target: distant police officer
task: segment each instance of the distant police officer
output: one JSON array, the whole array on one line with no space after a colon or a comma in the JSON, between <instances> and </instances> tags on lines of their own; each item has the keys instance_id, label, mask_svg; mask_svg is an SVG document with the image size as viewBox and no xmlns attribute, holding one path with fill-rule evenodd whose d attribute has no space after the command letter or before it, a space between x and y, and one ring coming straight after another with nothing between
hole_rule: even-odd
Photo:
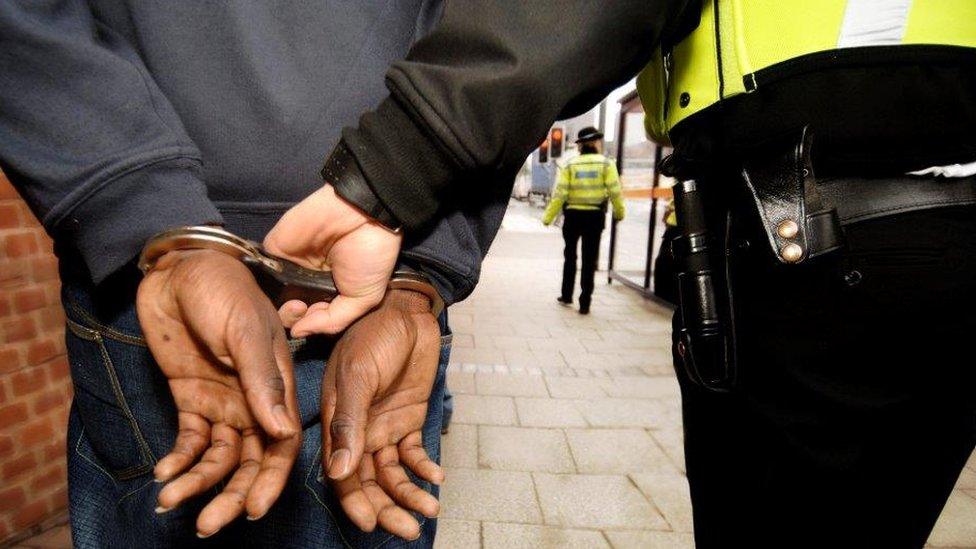
<instances>
[{"instance_id":1,"label":"distant police officer","mask_svg":"<svg viewBox=\"0 0 976 549\"><path fill-rule=\"evenodd\" d=\"M603 134L593 127L586 127L579 131L576 140L580 154L567 162L559 171L558 179L549 204L543 214L543 224L550 225L560 211L564 211L563 237L565 242L561 294L556 300L565 305L572 304L576 273L577 247L582 240L579 313L589 314L599 253L601 235L604 228L608 201L612 204L614 220L623 220L625 213L618 173L615 164L601 153Z\"/></svg>"}]
</instances>

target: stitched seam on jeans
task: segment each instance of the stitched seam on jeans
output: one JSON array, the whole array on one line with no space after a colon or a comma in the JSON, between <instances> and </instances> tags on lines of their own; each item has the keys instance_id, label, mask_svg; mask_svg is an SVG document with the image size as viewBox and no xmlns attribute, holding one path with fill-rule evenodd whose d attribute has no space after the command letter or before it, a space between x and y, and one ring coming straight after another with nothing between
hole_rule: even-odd
<instances>
[{"instance_id":1,"label":"stitched seam on jeans","mask_svg":"<svg viewBox=\"0 0 976 549\"><path fill-rule=\"evenodd\" d=\"M143 457L148 457L151 462L132 466L119 470L113 475L113 479L126 480L143 474L150 469L150 464L155 461L130 411L119 386L117 391L118 380L114 372L114 367L102 341L102 335L96 331L81 325L70 319L66 319L66 323L69 329L74 335L91 342L98 344L104 365L108 373L117 402L135 432Z\"/></svg>"},{"instance_id":2,"label":"stitched seam on jeans","mask_svg":"<svg viewBox=\"0 0 976 549\"><path fill-rule=\"evenodd\" d=\"M129 423L140 447L144 459L148 460L148 463L130 467L116 473L121 480L132 478L151 469L151 466L156 460L149 447L127 402L110 356L99 333L97 341L103 358L103 362L110 379L110 383L118 404Z\"/></svg>"},{"instance_id":3,"label":"stitched seam on jeans","mask_svg":"<svg viewBox=\"0 0 976 549\"><path fill-rule=\"evenodd\" d=\"M316 453L305 479L305 487L327 512L330 516L342 542L348 549L353 549L351 544L346 539L339 524L328 505L320 498L316 490L309 483L311 476L321 464L322 452L320 447Z\"/></svg>"},{"instance_id":4,"label":"stitched seam on jeans","mask_svg":"<svg viewBox=\"0 0 976 549\"><path fill-rule=\"evenodd\" d=\"M118 500L117 505L122 505L123 501L131 496L136 493L144 489L155 482L152 478L142 485L136 488L125 494Z\"/></svg>"},{"instance_id":5,"label":"stitched seam on jeans","mask_svg":"<svg viewBox=\"0 0 976 549\"><path fill-rule=\"evenodd\" d=\"M99 335L97 331L90 329L75 322L69 318L66 318L66 323L70 331L75 335L83 339L90 341L97 341Z\"/></svg>"},{"instance_id":6,"label":"stitched seam on jeans","mask_svg":"<svg viewBox=\"0 0 976 549\"><path fill-rule=\"evenodd\" d=\"M75 451L78 456L106 475L116 486L118 486L118 482L114 476L104 468L81 452L80 445L82 439L85 433L85 429L82 425L82 428L75 446Z\"/></svg>"},{"instance_id":7,"label":"stitched seam on jeans","mask_svg":"<svg viewBox=\"0 0 976 549\"><path fill-rule=\"evenodd\" d=\"M142 337L126 334L116 330L101 323L90 314L75 304L69 301L68 307L71 311L77 314L87 322L91 324L91 328L108 338L123 342L140 346L147 347L146 340Z\"/></svg>"}]
</instances>

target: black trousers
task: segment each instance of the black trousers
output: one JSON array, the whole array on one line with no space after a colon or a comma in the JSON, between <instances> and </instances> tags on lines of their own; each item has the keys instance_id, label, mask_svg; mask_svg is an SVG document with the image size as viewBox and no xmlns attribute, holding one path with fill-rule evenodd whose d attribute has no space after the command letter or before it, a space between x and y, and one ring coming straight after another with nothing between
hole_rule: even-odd
<instances>
[{"instance_id":1,"label":"black trousers","mask_svg":"<svg viewBox=\"0 0 976 549\"><path fill-rule=\"evenodd\" d=\"M582 239L581 262L580 292L579 302L580 306L589 306L594 288L594 280L598 262L601 236L605 223L606 213L602 210L593 211L568 209L564 213L564 222L562 230L565 245L564 250L564 261L561 291L561 297L566 301L571 301L573 296L577 266L577 250L578 244Z\"/></svg>"},{"instance_id":2,"label":"black trousers","mask_svg":"<svg viewBox=\"0 0 976 549\"><path fill-rule=\"evenodd\" d=\"M694 509L697 547L922 547L976 441L976 207L954 207L914 212L848 225L846 250L796 266L776 265L758 228L739 221L733 228L732 284L735 294L739 386L732 394L715 394L691 384L675 356L682 391L687 469Z\"/></svg>"}]
</instances>

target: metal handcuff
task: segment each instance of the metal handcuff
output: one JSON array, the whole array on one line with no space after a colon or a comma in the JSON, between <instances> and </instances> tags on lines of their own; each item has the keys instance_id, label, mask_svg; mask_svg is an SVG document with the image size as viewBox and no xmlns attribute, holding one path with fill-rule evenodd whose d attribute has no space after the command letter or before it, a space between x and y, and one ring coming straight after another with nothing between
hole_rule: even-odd
<instances>
[{"instance_id":1,"label":"metal handcuff","mask_svg":"<svg viewBox=\"0 0 976 549\"><path fill-rule=\"evenodd\" d=\"M339 292L331 272L305 268L288 260L273 255L265 251L260 244L244 239L221 228L212 226L186 226L172 229L159 233L149 239L143 249L138 262L139 269L145 274L153 268L160 257L171 250L208 249L222 252L238 259L250 269L262 290L267 294L276 308L290 300L299 300L309 304L317 302L330 302L338 296ZM430 300L432 313L437 317L444 308L444 301L425 275L414 271L397 270L392 275L388 285L388 289L405 289L423 294Z\"/></svg>"}]
</instances>

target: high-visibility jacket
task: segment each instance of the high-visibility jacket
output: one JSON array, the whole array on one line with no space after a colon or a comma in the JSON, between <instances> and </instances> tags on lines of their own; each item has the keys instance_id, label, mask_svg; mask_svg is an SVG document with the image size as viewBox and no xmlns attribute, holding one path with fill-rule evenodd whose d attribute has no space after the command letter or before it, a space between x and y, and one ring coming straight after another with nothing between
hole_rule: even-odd
<instances>
[{"instance_id":1,"label":"high-visibility jacket","mask_svg":"<svg viewBox=\"0 0 976 549\"><path fill-rule=\"evenodd\" d=\"M820 70L833 64L853 61L880 66L902 60L906 46L931 50L940 46L971 50L976 47L976 0L703 0L700 21L696 28L668 51L658 50L638 78L638 89L645 111L645 125L649 135L659 143L668 143L671 130L698 113L715 110L721 102L789 77ZM843 101L843 96L832 100Z\"/></svg>"},{"instance_id":2,"label":"high-visibility jacket","mask_svg":"<svg viewBox=\"0 0 976 549\"><path fill-rule=\"evenodd\" d=\"M550 202L543 215L543 223L550 224L564 207L570 210L602 210L608 201L612 204L614 219L621 220L626 213L622 197L618 171L614 162L600 154L582 154L569 160L559 171L556 184Z\"/></svg>"}]
</instances>

